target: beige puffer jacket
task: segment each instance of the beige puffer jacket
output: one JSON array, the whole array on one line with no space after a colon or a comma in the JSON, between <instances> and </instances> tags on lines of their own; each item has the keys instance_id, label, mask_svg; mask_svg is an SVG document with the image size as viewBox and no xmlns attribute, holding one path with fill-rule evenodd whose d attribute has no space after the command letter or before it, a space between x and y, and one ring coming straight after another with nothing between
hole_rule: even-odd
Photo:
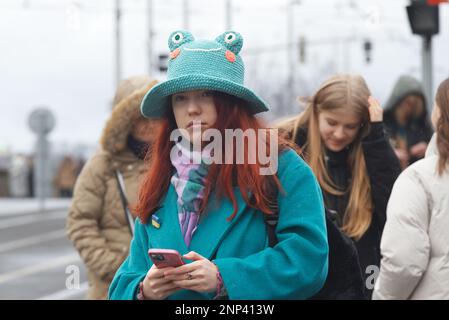
<instances>
[{"instance_id":1,"label":"beige puffer jacket","mask_svg":"<svg viewBox=\"0 0 449 320\"><path fill-rule=\"evenodd\" d=\"M387 220L383 234L381 244L382 261L380 273L376 282L372 299L440 299L449 300L449 174L448 169L441 177L437 173L438 152L436 146L436 135L434 135L429 145L425 158L408 167L398 178L392 191L387 210Z\"/></svg>"},{"instance_id":2,"label":"beige puffer jacket","mask_svg":"<svg viewBox=\"0 0 449 320\"><path fill-rule=\"evenodd\" d=\"M144 162L135 156L126 146L127 137L134 123L141 118L139 107L144 95L156 82L152 82L123 99L115 108L105 127L101 140L101 147L85 165L76 183L72 203L66 225L68 236L78 251L88 269L89 289L87 299L106 299L109 285L113 278L116 271L127 256L131 237L124 211L121 202L114 172L119 169L124 178L128 202L132 205L137 199L138 189L141 177L145 169Z\"/></svg>"}]
</instances>

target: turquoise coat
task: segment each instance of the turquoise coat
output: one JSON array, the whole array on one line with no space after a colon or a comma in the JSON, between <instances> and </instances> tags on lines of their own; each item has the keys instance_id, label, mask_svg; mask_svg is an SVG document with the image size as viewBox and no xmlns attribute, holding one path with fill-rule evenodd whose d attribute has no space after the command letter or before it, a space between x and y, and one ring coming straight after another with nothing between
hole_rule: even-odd
<instances>
[{"instance_id":1,"label":"turquoise coat","mask_svg":"<svg viewBox=\"0 0 449 320\"><path fill-rule=\"evenodd\" d=\"M207 210L193 236L190 247L188 249L181 234L176 202L177 196L174 187L170 187L160 209L154 213L160 218L160 228L155 228L150 222L143 224L137 219L135 226L135 234L132 240L129 255L116 273L109 289L109 299L136 299L139 284L153 264L147 254L149 248L175 249L183 255L193 250L216 263L221 274L230 299L303 299L311 296L320 290L324 284L328 270L328 247L322 194L318 183L309 166L292 150L288 150L279 155L278 176L285 193L280 192L278 197L279 213L279 221L276 230L279 243L273 248L268 246L268 239L262 213L248 206L244 201L239 190L235 187L235 193L238 203L238 214L230 221L226 221L233 211L232 202L225 197L219 202L214 194L211 195ZM167 299L212 299L216 292L200 293L189 290L182 290L171 295Z\"/></svg>"}]
</instances>

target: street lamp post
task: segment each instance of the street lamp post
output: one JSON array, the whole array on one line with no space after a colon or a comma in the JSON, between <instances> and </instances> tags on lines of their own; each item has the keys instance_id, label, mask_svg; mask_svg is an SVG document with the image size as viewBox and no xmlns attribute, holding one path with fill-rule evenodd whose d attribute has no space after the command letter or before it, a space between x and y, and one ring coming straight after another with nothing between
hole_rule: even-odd
<instances>
[{"instance_id":1,"label":"street lamp post","mask_svg":"<svg viewBox=\"0 0 449 320\"><path fill-rule=\"evenodd\" d=\"M422 40L422 81L427 103L427 107L430 114L432 108L433 90L433 73L432 50L432 36L424 36Z\"/></svg>"},{"instance_id":2,"label":"street lamp post","mask_svg":"<svg viewBox=\"0 0 449 320\"><path fill-rule=\"evenodd\" d=\"M36 195L39 200L39 208L40 212L43 212L45 208L45 199L51 194L50 185L49 159L50 155L50 147L47 136L53 129L55 125L55 119L53 113L45 107L38 107L32 111L28 119L29 127L37 136L37 140L35 154L34 181L34 188Z\"/></svg>"},{"instance_id":3,"label":"street lamp post","mask_svg":"<svg viewBox=\"0 0 449 320\"><path fill-rule=\"evenodd\" d=\"M190 21L189 16L190 12L189 11L189 7L188 0L183 0L183 4L182 8L183 12L183 27L185 30L189 30L190 26L189 23Z\"/></svg>"},{"instance_id":4,"label":"street lamp post","mask_svg":"<svg viewBox=\"0 0 449 320\"><path fill-rule=\"evenodd\" d=\"M232 5L231 0L226 0L225 5L225 30L231 30L232 26Z\"/></svg>"},{"instance_id":5,"label":"street lamp post","mask_svg":"<svg viewBox=\"0 0 449 320\"><path fill-rule=\"evenodd\" d=\"M121 12L121 2L120 0L116 0L115 3L115 84L117 88L119 84L121 79L121 32L120 28Z\"/></svg>"},{"instance_id":6,"label":"street lamp post","mask_svg":"<svg viewBox=\"0 0 449 320\"><path fill-rule=\"evenodd\" d=\"M295 57L295 53L296 45L295 47L294 20L294 6L300 4L300 0L290 0L286 8L287 12L287 19L286 23L287 29L287 44L288 78L288 85L287 83L288 92L287 109L290 109L294 103L295 99L295 93L294 95L295 87L296 66Z\"/></svg>"},{"instance_id":7,"label":"street lamp post","mask_svg":"<svg viewBox=\"0 0 449 320\"><path fill-rule=\"evenodd\" d=\"M154 71L153 70L153 0L147 0L147 7L148 27L148 40L147 44L148 64L148 72L150 76L153 76Z\"/></svg>"}]
</instances>

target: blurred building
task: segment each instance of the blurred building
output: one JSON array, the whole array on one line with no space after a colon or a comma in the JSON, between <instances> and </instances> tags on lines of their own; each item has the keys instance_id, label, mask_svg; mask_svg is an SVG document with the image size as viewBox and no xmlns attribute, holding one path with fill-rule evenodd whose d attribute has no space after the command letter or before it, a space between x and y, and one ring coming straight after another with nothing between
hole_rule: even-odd
<instances>
[{"instance_id":1,"label":"blurred building","mask_svg":"<svg viewBox=\"0 0 449 320\"><path fill-rule=\"evenodd\" d=\"M0 197L7 197L10 195L9 188L9 170L11 159L10 155L6 154L0 154Z\"/></svg>"},{"instance_id":2,"label":"blurred building","mask_svg":"<svg viewBox=\"0 0 449 320\"><path fill-rule=\"evenodd\" d=\"M29 164L29 161L27 156L23 154L18 154L11 157L10 165L9 170L9 190L10 196L15 197L31 197L31 192L29 184L30 183L29 179L30 173L32 169Z\"/></svg>"}]
</instances>

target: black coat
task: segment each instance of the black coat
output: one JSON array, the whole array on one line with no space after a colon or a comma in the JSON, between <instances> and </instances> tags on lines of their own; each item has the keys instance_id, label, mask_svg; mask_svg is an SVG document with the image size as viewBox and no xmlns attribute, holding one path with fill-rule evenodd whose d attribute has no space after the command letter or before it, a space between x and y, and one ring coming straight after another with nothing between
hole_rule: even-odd
<instances>
[{"instance_id":1,"label":"black coat","mask_svg":"<svg viewBox=\"0 0 449 320\"><path fill-rule=\"evenodd\" d=\"M380 242L383 230L386 220L386 208L391 191L394 183L401 171L398 160L386 136L383 123L372 123L370 133L363 139L362 144L367 170L371 185L371 194L374 206L372 220L371 224L362 238L355 242L359 257L360 263L365 280L374 273L367 267L372 266L379 267L381 258L380 249ZM327 168L330 176L336 185L343 188L349 185L351 177L351 171L347 164L348 149L337 152L327 152L326 159ZM338 196L331 195L323 190L326 209L335 213L337 223L341 226L343 215L349 199L348 195ZM307 137L306 132L306 128L298 130L298 135L294 138L296 144L301 147L305 144ZM368 296L371 296L371 290L368 290Z\"/></svg>"}]
</instances>

